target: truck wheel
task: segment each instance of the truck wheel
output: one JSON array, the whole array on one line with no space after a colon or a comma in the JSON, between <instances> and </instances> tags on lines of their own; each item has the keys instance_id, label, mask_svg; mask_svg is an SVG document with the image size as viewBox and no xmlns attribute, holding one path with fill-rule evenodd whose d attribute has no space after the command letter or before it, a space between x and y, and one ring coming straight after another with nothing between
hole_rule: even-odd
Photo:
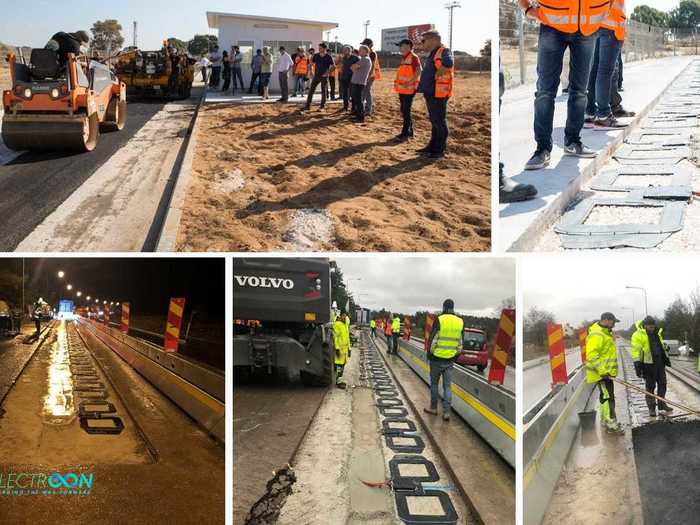
<instances>
[{"instance_id":1,"label":"truck wheel","mask_svg":"<svg viewBox=\"0 0 700 525\"><path fill-rule=\"evenodd\" d=\"M323 353L322 370L321 375L317 376L303 371L300 372L300 380L305 386L324 387L330 386L333 382L334 378L334 354L331 345L326 344L323 348Z\"/></svg>"}]
</instances>

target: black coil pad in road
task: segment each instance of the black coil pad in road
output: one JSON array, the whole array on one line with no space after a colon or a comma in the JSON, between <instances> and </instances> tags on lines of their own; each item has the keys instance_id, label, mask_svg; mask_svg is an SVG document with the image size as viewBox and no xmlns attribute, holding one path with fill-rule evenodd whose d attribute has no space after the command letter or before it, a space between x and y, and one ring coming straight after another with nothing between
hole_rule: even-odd
<instances>
[{"instance_id":1,"label":"black coil pad in road","mask_svg":"<svg viewBox=\"0 0 700 525\"><path fill-rule=\"evenodd\" d=\"M425 443L421 436L417 434L417 424L409 418L409 412L399 394L398 388L395 384L374 342L368 340L369 334L363 332L362 336L364 344L360 350L360 379L369 383L374 392L376 405L382 418L382 431L387 447L396 454L389 461L391 485L399 518L408 525L429 525L456 524L458 520L457 512L448 494L441 490L424 488L423 483L436 483L440 478L437 469L433 463L422 455L425 448ZM438 500L443 514L432 515L424 514L411 514L411 502L420 504L420 500ZM401 476L401 465L415 465L422 466L427 474L421 476Z\"/></svg>"},{"instance_id":2,"label":"black coil pad in road","mask_svg":"<svg viewBox=\"0 0 700 525\"><path fill-rule=\"evenodd\" d=\"M68 332L67 343L70 360L70 367L75 395L80 399L79 408L80 427L89 434L120 434L124 428L123 420L118 417L116 407L107 400L110 395L105 385L100 379L93 363L93 359L81 338L73 332Z\"/></svg>"}]
</instances>

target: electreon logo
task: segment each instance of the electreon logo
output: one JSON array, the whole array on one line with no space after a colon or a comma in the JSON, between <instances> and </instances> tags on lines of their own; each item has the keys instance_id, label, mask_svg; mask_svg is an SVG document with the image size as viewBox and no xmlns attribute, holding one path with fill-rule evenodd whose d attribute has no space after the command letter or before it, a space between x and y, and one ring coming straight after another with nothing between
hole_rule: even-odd
<instances>
[{"instance_id":1,"label":"electreon logo","mask_svg":"<svg viewBox=\"0 0 700 525\"><path fill-rule=\"evenodd\" d=\"M0 496L45 495L77 495L81 496L90 495L94 485L94 474L90 472L77 473L73 472L12 472L6 473L0 472Z\"/></svg>"},{"instance_id":2,"label":"electreon logo","mask_svg":"<svg viewBox=\"0 0 700 525\"><path fill-rule=\"evenodd\" d=\"M267 277L249 276L235 275L234 278L240 287L263 288L269 288L278 289L282 288L288 290L294 289L294 282L290 279L286 279Z\"/></svg>"}]
</instances>

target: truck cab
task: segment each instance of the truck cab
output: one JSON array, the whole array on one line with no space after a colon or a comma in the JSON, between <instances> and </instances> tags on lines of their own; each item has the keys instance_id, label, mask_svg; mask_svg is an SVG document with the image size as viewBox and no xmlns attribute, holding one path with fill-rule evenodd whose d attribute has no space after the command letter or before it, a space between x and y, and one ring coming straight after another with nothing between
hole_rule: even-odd
<instances>
[{"instance_id":1,"label":"truck cab","mask_svg":"<svg viewBox=\"0 0 700 525\"><path fill-rule=\"evenodd\" d=\"M465 327L463 333L463 346L457 359L457 363L463 366L475 366L479 372L483 372L488 365L488 346L486 333L482 330L474 328L469 328Z\"/></svg>"}]
</instances>

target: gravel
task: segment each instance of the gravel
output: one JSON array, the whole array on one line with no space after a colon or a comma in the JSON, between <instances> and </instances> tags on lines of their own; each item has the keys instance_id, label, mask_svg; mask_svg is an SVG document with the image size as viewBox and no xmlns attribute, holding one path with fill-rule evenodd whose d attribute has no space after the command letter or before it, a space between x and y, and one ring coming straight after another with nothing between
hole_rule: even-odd
<instances>
[{"instance_id":1,"label":"gravel","mask_svg":"<svg viewBox=\"0 0 700 525\"><path fill-rule=\"evenodd\" d=\"M605 225L632 224L656 224L660 222L663 208L657 207L621 206L598 205L594 207L589 215L583 223L587 225Z\"/></svg>"},{"instance_id":2,"label":"gravel","mask_svg":"<svg viewBox=\"0 0 700 525\"><path fill-rule=\"evenodd\" d=\"M237 191L245 187L246 183L243 173L240 169L236 168L223 174L222 178L217 183L215 189L222 193L229 194Z\"/></svg>"},{"instance_id":3,"label":"gravel","mask_svg":"<svg viewBox=\"0 0 700 525\"><path fill-rule=\"evenodd\" d=\"M283 240L291 244L291 249L300 251L313 250L317 249L324 243L328 243L332 240L334 233L333 219L326 209L300 209L293 212L289 221L289 230L283 235Z\"/></svg>"}]
</instances>

